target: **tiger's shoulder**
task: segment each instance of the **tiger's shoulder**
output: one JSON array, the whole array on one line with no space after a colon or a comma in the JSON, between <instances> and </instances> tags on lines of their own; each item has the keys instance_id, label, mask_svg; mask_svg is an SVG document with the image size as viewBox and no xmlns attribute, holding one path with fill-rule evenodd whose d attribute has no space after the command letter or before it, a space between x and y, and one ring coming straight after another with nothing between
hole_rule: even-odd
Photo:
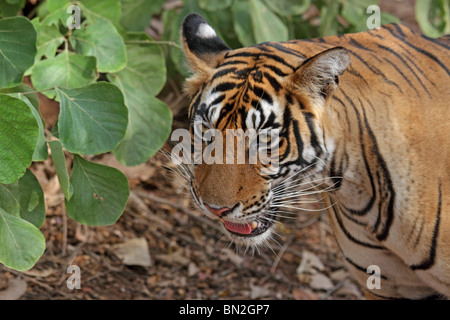
<instances>
[{"instance_id":1,"label":"tiger's shoulder","mask_svg":"<svg viewBox=\"0 0 450 320\"><path fill-rule=\"evenodd\" d=\"M304 50L313 52L322 50L334 46L343 46L350 50L363 51L369 53L386 51L391 53L394 49L413 50L426 55L428 50L432 52L439 52L440 54L448 57L450 54L450 35L445 35L439 38L432 38L411 29L406 26L395 23L384 25L379 28L355 33L348 33L309 39L293 40L284 42L288 47L297 48L304 48Z\"/></svg>"},{"instance_id":2,"label":"tiger's shoulder","mask_svg":"<svg viewBox=\"0 0 450 320\"><path fill-rule=\"evenodd\" d=\"M377 88L389 95L411 95L421 100L432 99L437 95L445 100L450 99L450 90L441 90L450 86L450 35L443 36L435 39L414 31L405 26L397 24L389 24L376 29L350 34L337 35L320 38L307 39L287 41L282 43L283 47L302 55L308 59L325 50L336 47L344 47L350 55L351 63L344 77L346 77L345 85L369 91Z\"/></svg>"}]
</instances>

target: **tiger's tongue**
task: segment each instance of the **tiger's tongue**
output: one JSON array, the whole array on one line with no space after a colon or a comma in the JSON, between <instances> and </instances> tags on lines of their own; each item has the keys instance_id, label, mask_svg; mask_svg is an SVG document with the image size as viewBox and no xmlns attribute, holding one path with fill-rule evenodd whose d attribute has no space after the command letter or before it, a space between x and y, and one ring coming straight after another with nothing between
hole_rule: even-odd
<instances>
[{"instance_id":1,"label":"tiger's tongue","mask_svg":"<svg viewBox=\"0 0 450 320\"><path fill-rule=\"evenodd\" d=\"M243 224L239 224L226 221L223 221L226 229L232 232L233 232L241 234L249 234L252 232L252 228L250 223Z\"/></svg>"}]
</instances>

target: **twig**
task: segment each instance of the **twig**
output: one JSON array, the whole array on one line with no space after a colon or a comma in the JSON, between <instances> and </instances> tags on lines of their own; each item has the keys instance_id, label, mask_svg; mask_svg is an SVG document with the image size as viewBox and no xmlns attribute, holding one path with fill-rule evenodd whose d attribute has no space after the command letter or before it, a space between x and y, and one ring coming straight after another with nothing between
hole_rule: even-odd
<instances>
[{"instance_id":1,"label":"twig","mask_svg":"<svg viewBox=\"0 0 450 320\"><path fill-rule=\"evenodd\" d=\"M288 237L276 256L276 258L273 263L270 271L272 272L270 273L275 273L276 269L277 268L279 263L281 260L281 258L293 240L294 239L294 235L292 232Z\"/></svg>"},{"instance_id":2,"label":"twig","mask_svg":"<svg viewBox=\"0 0 450 320\"><path fill-rule=\"evenodd\" d=\"M331 289L327 291L321 299L322 300L328 299L328 298L342 287L344 287L343 286L347 280L348 279L344 279L337 284Z\"/></svg>"},{"instance_id":3,"label":"twig","mask_svg":"<svg viewBox=\"0 0 450 320\"><path fill-rule=\"evenodd\" d=\"M139 40L128 40L130 41L125 41L125 44L139 44L158 45L168 45L177 48L181 50L182 49L180 45L173 41L163 41Z\"/></svg>"},{"instance_id":4,"label":"twig","mask_svg":"<svg viewBox=\"0 0 450 320\"><path fill-rule=\"evenodd\" d=\"M22 272L21 272L11 269L8 268L8 272L10 272L24 278L27 282L28 281L32 282L44 288L48 291L52 292L55 289L50 286L46 284L41 282L38 280L26 275Z\"/></svg>"},{"instance_id":5,"label":"twig","mask_svg":"<svg viewBox=\"0 0 450 320\"><path fill-rule=\"evenodd\" d=\"M158 216L150 213L150 211L146 205L141 198L142 197L146 198L154 202L162 203L173 207L182 212L187 214L191 217L198 219L203 223L207 223L211 225L214 229L220 230L220 228L213 224L209 221L200 217L198 217L191 213L185 208L181 206L154 195L142 192L142 191L137 190L130 192L129 202L131 209L144 213L144 217L151 221L155 223L165 231L176 236L187 243L198 246L199 244L191 239L191 238L179 233L175 232L170 224L169 224ZM165 239L159 231L155 230L149 230L153 233L159 238Z\"/></svg>"},{"instance_id":6,"label":"twig","mask_svg":"<svg viewBox=\"0 0 450 320\"><path fill-rule=\"evenodd\" d=\"M62 216L63 228L62 241L62 245L61 252L62 256L65 256L67 251L67 240L68 230L67 215L64 202L62 202Z\"/></svg>"},{"instance_id":7,"label":"twig","mask_svg":"<svg viewBox=\"0 0 450 320\"><path fill-rule=\"evenodd\" d=\"M65 265L63 264L61 269L62 275L59 280L57 285L61 285L66 279L66 271L68 266L72 264L74 260L80 251L82 246L84 245L84 242L80 242L75 248L73 253L69 256Z\"/></svg>"}]
</instances>

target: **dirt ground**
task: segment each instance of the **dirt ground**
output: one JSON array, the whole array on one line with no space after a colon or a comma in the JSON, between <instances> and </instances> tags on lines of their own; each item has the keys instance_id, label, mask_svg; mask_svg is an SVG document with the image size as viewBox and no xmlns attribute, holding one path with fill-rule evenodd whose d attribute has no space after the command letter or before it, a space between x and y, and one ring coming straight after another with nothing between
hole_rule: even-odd
<instances>
[{"instance_id":1,"label":"dirt ground","mask_svg":"<svg viewBox=\"0 0 450 320\"><path fill-rule=\"evenodd\" d=\"M245 252L244 248L237 248L226 240L218 225L204 217L195 208L183 184L170 172L173 167L160 152L145 164L131 168L120 166L111 155L96 157L93 161L118 167L127 175L131 186L131 192L129 202L123 215L116 224L106 227L87 227L68 218L64 212L63 197L50 160L34 164L32 169L44 189L48 216L42 229L46 239L46 251L34 268L25 272L19 272L0 266L0 298L9 299L313 299L363 299L361 292L344 265L324 212L320 211L320 204L312 204L304 209L317 211L298 212L280 223L277 237L267 246ZM174 128L186 126L185 108L187 102L177 86L171 85L160 98L167 102L174 112ZM384 0L379 2L382 9L394 13L406 23L416 27L413 17L412 1L394 1ZM57 118L57 106L46 100L42 112L49 123ZM73 265L79 267L80 289L69 289L72 273L66 269ZM165 149L170 151L171 146L166 144Z\"/></svg>"}]
</instances>

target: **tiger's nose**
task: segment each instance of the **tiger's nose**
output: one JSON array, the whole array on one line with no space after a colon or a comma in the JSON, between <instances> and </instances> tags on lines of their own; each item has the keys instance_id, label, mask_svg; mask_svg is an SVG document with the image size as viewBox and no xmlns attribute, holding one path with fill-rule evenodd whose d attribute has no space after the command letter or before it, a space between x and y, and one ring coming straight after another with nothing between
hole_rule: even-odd
<instances>
[{"instance_id":1,"label":"tiger's nose","mask_svg":"<svg viewBox=\"0 0 450 320\"><path fill-rule=\"evenodd\" d=\"M212 213L220 217L226 212L230 210L232 209L227 207L218 208L214 208L206 204L203 205Z\"/></svg>"}]
</instances>

